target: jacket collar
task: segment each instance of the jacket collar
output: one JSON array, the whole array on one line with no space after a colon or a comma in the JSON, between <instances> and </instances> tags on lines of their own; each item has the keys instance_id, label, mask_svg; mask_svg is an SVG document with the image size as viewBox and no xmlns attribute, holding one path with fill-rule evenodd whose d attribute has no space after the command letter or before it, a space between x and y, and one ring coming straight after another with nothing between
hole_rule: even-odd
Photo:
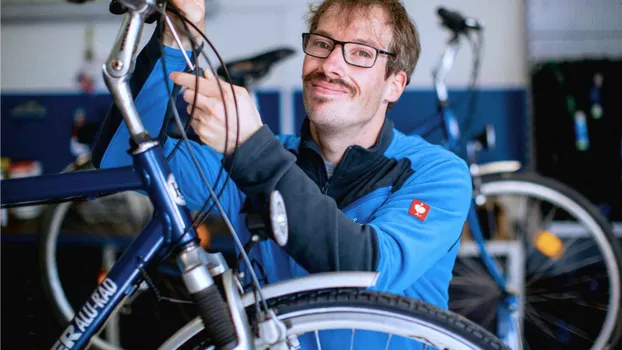
<instances>
[{"instance_id":1,"label":"jacket collar","mask_svg":"<svg viewBox=\"0 0 622 350\"><path fill-rule=\"evenodd\" d=\"M394 130L392 121L385 117L385 119L375 145L367 149L358 145L349 146L346 150L342 159L335 170L331 183L335 181L350 181L358 177L372 168L378 163L378 160L384 157L384 153L391 142ZM311 135L309 118L305 118L301 130L301 140L298 152L299 153L298 164L318 185L323 186L327 179L325 167L319 146L313 139Z\"/></svg>"}]
</instances>

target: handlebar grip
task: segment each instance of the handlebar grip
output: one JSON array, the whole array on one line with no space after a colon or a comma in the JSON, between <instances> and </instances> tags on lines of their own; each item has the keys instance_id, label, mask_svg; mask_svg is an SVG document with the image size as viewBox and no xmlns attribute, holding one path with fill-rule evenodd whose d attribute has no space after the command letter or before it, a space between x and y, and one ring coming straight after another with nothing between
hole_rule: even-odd
<instances>
[{"instance_id":1,"label":"handlebar grip","mask_svg":"<svg viewBox=\"0 0 622 350\"><path fill-rule=\"evenodd\" d=\"M474 19L470 18L465 18L459 13L455 11L451 11L446 9L440 6L437 11L438 15L442 20L444 26L456 33L461 33L465 32L469 29L474 30L478 30L482 29L482 28L478 21Z\"/></svg>"},{"instance_id":2,"label":"handlebar grip","mask_svg":"<svg viewBox=\"0 0 622 350\"><path fill-rule=\"evenodd\" d=\"M465 30L464 22L464 18L460 14L456 12L450 11L442 7L441 7L436 11L442 20L444 26L451 30L455 32L461 32Z\"/></svg>"}]
</instances>

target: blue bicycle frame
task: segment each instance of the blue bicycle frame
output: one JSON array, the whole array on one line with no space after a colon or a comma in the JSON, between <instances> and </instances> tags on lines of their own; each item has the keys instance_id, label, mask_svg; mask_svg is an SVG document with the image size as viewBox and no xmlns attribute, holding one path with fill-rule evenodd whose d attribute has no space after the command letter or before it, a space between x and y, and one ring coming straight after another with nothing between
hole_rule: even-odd
<instances>
[{"instance_id":1,"label":"blue bicycle frame","mask_svg":"<svg viewBox=\"0 0 622 350\"><path fill-rule=\"evenodd\" d=\"M143 26L145 12L132 11L126 15L115 45L104 69L107 84L113 94L116 103L123 112L136 145L132 152L133 166L120 168L82 171L26 178L2 180L1 193L1 203L3 208L84 197L90 199L102 194L133 190L140 190L148 194L154 206L154 216L123 254L108 274L75 315L54 345L52 349L81 349L86 347L111 313L122 305L122 301L133 294L142 281L142 271L161 253L166 253L173 247L195 246L198 239L190 214L159 144L151 139L142 126L136 112L133 108L127 82L131 73L137 42Z\"/></svg>"},{"instance_id":2,"label":"blue bicycle frame","mask_svg":"<svg viewBox=\"0 0 622 350\"><path fill-rule=\"evenodd\" d=\"M507 290L506 279L486 248L484 236L477 213L477 205L473 198L467 217L470 232L481 256L481 260L485 267L504 297L497 310L497 336L513 349L521 349L521 335L519 323L519 299ZM458 121L454 112L450 107L447 89L445 85L445 78L452 65L459 44L460 36L456 34L449 42L444 52L439 66L433 73L434 81L438 102L438 118L433 118L425 122L412 131L412 134L426 136L439 127L443 130L445 148L456 153L461 142L461 133Z\"/></svg>"},{"instance_id":3,"label":"blue bicycle frame","mask_svg":"<svg viewBox=\"0 0 622 350\"><path fill-rule=\"evenodd\" d=\"M140 283L141 270L148 265L163 247L171 247L171 242L182 245L197 239L189 212L179 201L182 197L177 191L173 175L169 168L161 148L154 143L150 149L134 154L134 167L82 171L27 178L2 180L2 207L8 207L82 196L93 198L102 193L141 190L147 192L154 205L156 215L131 244L103 281L79 310L56 343L53 349L69 349L85 347L90 339L98 330L116 306L120 305L123 298L131 295Z\"/></svg>"}]
</instances>

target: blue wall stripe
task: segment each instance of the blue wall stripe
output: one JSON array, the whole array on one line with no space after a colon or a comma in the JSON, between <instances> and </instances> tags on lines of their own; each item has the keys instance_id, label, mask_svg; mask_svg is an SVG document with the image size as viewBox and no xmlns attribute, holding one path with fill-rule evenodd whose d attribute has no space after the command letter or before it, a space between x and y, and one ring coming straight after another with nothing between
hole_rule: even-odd
<instances>
[{"instance_id":1,"label":"blue wall stripe","mask_svg":"<svg viewBox=\"0 0 622 350\"><path fill-rule=\"evenodd\" d=\"M41 160L45 173L58 172L73 160L69 147L72 129L72 121L77 108L85 108L88 122L99 123L104 117L112 101L111 97L107 94L86 95L82 94L15 94L2 93L1 98L1 116L2 120L1 137L2 156L17 160ZM526 106L526 92L522 89L477 90L477 107L471 130L480 131L487 122L493 124L497 132L497 149L482 155L481 161L509 159L525 160ZM436 109L434 91L430 89L412 89L406 91L389 114L397 129L407 133L429 118L434 117ZM280 105L281 93L277 90L262 90L256 92L263 121L276 133L280 130ZM450 90L450 98L454 103L454 109L459 118L464 118L467 109L469 92L465 90ZM300 127L305 115L301 90L294 90L293 96L294 133L299 134ZM428 140L434 143L440 142L440 132L429 135ZM179 99L179 110L185 114L186 103ZM23 108L29 101L34 108L28 111ZM36 113L39 108L41 113Z\"/></svg>"},{"instance_id":2,"label":"blue wall stripe","mask_svg":"<svg viewBox=\"0 0 622 350\"><path fill-rule=\"evenodd\" d=\"M73 161L74 157L70 151L70 143L72 132L73 119L77 109L82 107L86 112L86 122L98 125L104 119L112 100L110 94L95 94L91 95L81 94L23 93L2 93L0 97L1 117L0 144L2 157L7 157L14 161L31 160L39 160L42 164L44 173L55 173L62 170ZM263 120L275 133L279 131L279 113L280 95L278 91L260 91L256 94ZM181 116L185 114L186 104L180 96L177 103Z\"/></svg>"},{"instance_id":3,"label":"blue wall stripe","mask_svg":"<svg viewBox=\"0 0 622 350\"><path fill-rule=\"evenodd\" d=\"M497 137L497 146L494 150L482 153L480 158L481 162L511 159L526 162L526 93L524 89L491 89L489 90L477 90L476 97L476 111L472 119L471 130L477 132L483 129L485 124L491 124L495 126ZM409 133L428 119L437 117L436 96L433 89L425 89L417 90L413 89L405 91L388 116L394 123L396 128L402 132ZM469 90L449 90L449 100L454 101L452 105L459 120L463 120L466 114L468 106ZM294 91L295 117L295 129L298 134L306 114L302 100L302 90ZM441 134L440 130L425 137L431 142L437 144L441 142Z\"/></svg>"}]
</instances>

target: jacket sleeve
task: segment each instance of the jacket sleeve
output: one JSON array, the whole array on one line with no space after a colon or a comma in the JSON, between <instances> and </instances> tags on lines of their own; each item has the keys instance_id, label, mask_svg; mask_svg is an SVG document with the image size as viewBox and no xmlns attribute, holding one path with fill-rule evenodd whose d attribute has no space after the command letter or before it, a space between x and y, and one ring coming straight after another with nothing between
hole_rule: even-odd
<instances>
[{"instance_id":1,"label":"jacket sleeve","mask_svg":"<svg viewBox=\"0 0 622 350\"><path fill-rule=\"evenodd\" d=\"M165 155L169 155L179 140L166 137L165 129L166 119L169 97L164 75L163 65L165 62L167 73L186 70L186 62L180 50L164 46L164 57L162 57L155 32L150 41L141 52L137 59L135 71L131 77L130 84L136 108L149 134L159 138ZM132 164L132 157L128 154L130 134L118 108L113 103L100 130L97 142L93 151L93 162L95 166L103 168L124 166ZM204 185L195 167L186 144L182 143L170 161L169 165L176 179L190 209L199 210L210 197L209 190ZM226 177L226 172L222 172L218 184L214 184L221 166L222 156L209 147L190 140L190 147L197 159L205 176L216 192L221 188ZM228 213L238 213L241 199L233 182L229 180L220 201ZM167 77L169 88L174 89L174 83Z\"/></svg>"},{"instance_id":2,"label":"jacket sleeve","mask_svg":"<svg viewBox=\"0 0 622 350\"><path fill-rule=\"evenodd\" d=\"M395 192L377 212L369 224L354 223L339 209L333 199L321 193L320 189L295 163L295 156L284 149L267 128L263 127L240 147L232 176L237 185L250 199L259 200L266 198L272 190L279 190L284 198L290 232L286 250L295 261L311 273L327 271L360 270L381 272L379 285L396 288L409 286L455 244L459 237L465 220L471 194L471 181L465 165L455 160L431 168L411 179L399 190ZM432 208L423 222L409 213L409 208L415 200L421 200Z\"/></svg>"},{"instance_id":3,"label":"jacket sleeve","mask_svg":"<svg viewBox=\"0 0 622 350\"><path fill-rule=\"evenodd\" d=\"M450 158L443 161L431 161L429 165L413 174L400 189L391 195L388 199L375 213L368 224L377 233L380 256L376 270L381 273L376 285L395 291L402 291L416 281L441 259L459 241L471 202L472 188L470 175L464 162L456 158Z\"/></svg>"}]
</instances>

